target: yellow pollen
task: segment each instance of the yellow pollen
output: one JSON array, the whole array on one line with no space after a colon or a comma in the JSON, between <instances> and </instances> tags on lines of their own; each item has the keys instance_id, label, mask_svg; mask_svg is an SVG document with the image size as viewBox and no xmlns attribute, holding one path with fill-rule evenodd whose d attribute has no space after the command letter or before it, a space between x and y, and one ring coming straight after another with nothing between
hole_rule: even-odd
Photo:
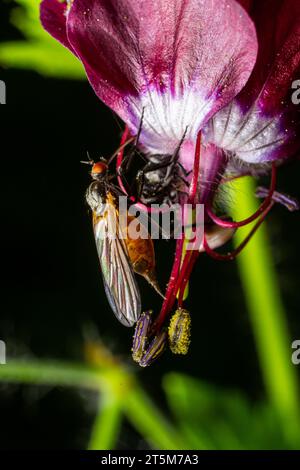
<instances>
[{"instance_id":1,"label":"yellow pollen","mask_svg":"<svg viewBox=\"0 0 300 470\"><path fill-rule=\"evenodd\" d=\"M191 319L190 315L188 311L181 308L179 308L172 317L170 323L168 330L169 341L169 345L172 352L175 354L187 355L189 349L191 333Z\"/></svg>"}]
</instances>

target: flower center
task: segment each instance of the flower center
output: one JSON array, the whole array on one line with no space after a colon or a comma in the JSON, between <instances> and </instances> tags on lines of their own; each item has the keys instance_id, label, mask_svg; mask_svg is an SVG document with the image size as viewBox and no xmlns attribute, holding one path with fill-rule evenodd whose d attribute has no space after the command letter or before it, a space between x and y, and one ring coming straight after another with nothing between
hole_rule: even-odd
<instances>
[{"instance_id":1,"label":"flower center","mask_svg":"<svg viewBox=\"0 0 300 470\"><path fill-rule=\"evenodd\" d=\"M164 327L167 319L171 316L176 300L178 305L176 311L180 321L178 322L179 328L171 328L171 332L181 331L183 327L190 328L190 322L186 323L182 320L182 312L184 312L184 305L186 289L192 272L200 252L205 252L214 259L221 261L227 261L235 259L245 247L261 225L269 213L275 203L274 195L276 187L277 171L275 163L273 163L271 182L265 198L258 210L248 218L238 222L232 221L227 218L220 218L213 211L210 198L205 198L204 210L205 214L205 222L203 240L199 247L199 241L187 240L184 230L182 236L177 240L174 261L164 300L158 317L151 322L150 335L153 339L152 343L148 346L147 353L143 351L143 358L139 362L144 365L149 365L156 356L162 352L163 348L162 342L167 340L166 331ZM202 135L200 130L197 136L191 182L186 202L194 209L201 198L202 193L200 172L201 154L201 139ZM234 250L226 254L221 254L214 249L213 244L217 247L221 246L227 242L238 228L243 227L256 221L256 223L242 243ZM129 137L129 132L127 128L122 136L121 149L117 157L117 172L122 163L124 147ZM152 213L152 208L140 203L136 205L143 210ZM118 175L118 181L122 190L126 191L121 177ZM173 346L174 351L178 348L177 339ZM227 180L221 180L218 184L226 184ZM135 198L130 198L132 202L136 203ZM189 249L185 249L188 241ZM181 332L178 336L182 341ZM198 220L193 221L197 226ZM186 350L186 346L179 349ZM219 240L215 243L214 238ZM211 230L212 226L215 230Z\"/></svg>"},{"instance_id":2,"label":"flower center","mask_svg":"<svg viewBox=\"0 0 300 470\"><path fill-rule=\"evenodd\" d=\"M265 199L257 211L250 217L244 220L238 222L234 222L220 218L213 212L210 202L205 204L205 214L214 224L224 230L229 229L237 229L256 221L256 223L242 243L233 251L222 255L209 246L207 227L205 227L203 239L203 251L216 260L223 261L233 260L238 256L248 243L266 218L275 203L273 197L276 186L277 169L274 162L272 165L272 176L269 190ZM183 234L183 238L177 242L174 263L167 290L166 297L156 323L157 332L161 329L166 319L172 310L177 296L179 309L183 307L185 291L195 264L199 255L199 249L187 251L184 255L184 245L185 241ZM196 148L192 182L191 183L189 197L189 203L195 205L198 196L201 144L201 132L198 135Z\"/></svg>"}]
</instances>

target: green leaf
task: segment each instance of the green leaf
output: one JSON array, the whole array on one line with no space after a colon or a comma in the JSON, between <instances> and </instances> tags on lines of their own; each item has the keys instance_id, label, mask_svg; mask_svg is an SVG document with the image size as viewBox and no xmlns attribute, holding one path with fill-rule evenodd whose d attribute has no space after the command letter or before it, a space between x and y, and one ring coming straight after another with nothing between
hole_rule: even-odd
<instances>
[{"instance_id":1,"label":"green leaf","mask_svg":"<svg viewBox=\"0 0 300 470\"><path fill-rule=\"evenodd\" d=\"M271 407L263 404L255 405L248 402L240 392L221 389L203 383L194 378L175 373L171 373L164 378L164 387L169 405L175 416L180 430L193 448L227 450L232 449L236 450L243 449L270 449L289 448L280 425L280 421Z\"/></svg>"},{"instance_id":2,"label":"green leaf","mask_svg":"<svg viewBox=\"0 0 300 470\"><path fill-rule=\"evenodd\" d=\"M64 49L59 45L59 49L53 48L51 44L39 42L12 42L3 44L0 51L0 63L3 66L8 67L34 70L45 76L56 78L81 79L85 77L81 66L79 62L75 60L71 54L66 53Z\"/></svg>"},{"instance_id":3,"label":"green leaf","mask_svg":"<svg viewBox=\"0 0 300 470\"><path fill-rule=\"evenodd\" d=\"M71 79L85 79L86 77L83 66L77 58L68 50L51 37L42 27L39 18L39 2L36 0L17 0L19 7L12 9L11 23L19 29L24 35L24 40L4 43L1 43L0 56L0 65L4 67L28 69L34 70L44 75L52 77Z\"/></svg>"}]
</instances>

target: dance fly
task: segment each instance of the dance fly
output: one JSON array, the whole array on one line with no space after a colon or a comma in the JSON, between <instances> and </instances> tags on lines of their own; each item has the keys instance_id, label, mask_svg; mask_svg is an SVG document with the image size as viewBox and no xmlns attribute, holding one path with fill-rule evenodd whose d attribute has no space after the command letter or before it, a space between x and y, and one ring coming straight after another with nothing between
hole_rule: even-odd
<instances>
[{"instance_id":1,"label":"dance fly","mask_svg":"<svg viewBox=\"0 0 300 470\"><path fill-rule=\"evenodd\" d=\"M121 194L118 188L112 183L113 175L109 175L107 161L103 159L96 163L89 162L92 166L91 174L93 181L87 190L86 199L93 213L93 228L106 294L111 307L118 320L124 325L130 327L137 322L141 314L141 301L139 289L135 277L135 272L141 275L160 293L155 274L155 256L153 242L150 237L144 238L131 239L128 233L128 227L120 228L120 217L117 199ZM128 223L132 220L132 216L127 216Z\"/></svg>"}]
</instances>

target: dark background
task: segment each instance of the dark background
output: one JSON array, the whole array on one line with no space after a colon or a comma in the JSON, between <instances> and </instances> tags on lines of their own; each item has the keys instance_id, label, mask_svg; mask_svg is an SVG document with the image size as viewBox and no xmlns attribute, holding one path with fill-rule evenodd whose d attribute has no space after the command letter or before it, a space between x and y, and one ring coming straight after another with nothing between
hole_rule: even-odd
<instances>
[{"instance_id":1,"label":"dark background","mask_svg":"<svg viewBox=\"0 0 300 470\"><path fill-rule=\"evenodd\" d=\"M103 290L89 213L84 200L84 193L90 181L87 168L80 164L88 149L93 157L110 155L119 146L120 130L111 112L97 99L88 83L46 79L36 73L0 69L0 78L7 83L7 105L0 108L1 162L1 301L0 336L7 344L9 357L29 357L83 361L84 330L91 324L109 348L133 368L129 355L132 333L117 322L110 310ZM202 255L193 274L188 305L193 317L193 338L190 355L183 359L167 354L151 368L139 371L140 380L164 410L165 404L160 385L163 374L171 370L182 371L223 387L241 388L252 399L262 398L264 392L252 334L235 263L217 263ZM1 448L85 448L95 412L95 397L91 394L56 388L43 388L0 385ZM271 242L293 339L300 337L299 306L299 216L277 206L269 220ZM279 188L300 197L299 164L280 169ZM173 243L161 242L156 246L158 273L162 284L167 281L167 266L171 267ZM20 34L8 22L9 5L1 6L0 28L1 40L19 38ZM136 448L144 445L131 427L124 423L119 448ZM159 298L141 281L144 308L159 308Z\"/></svg>"}]
</instances>

